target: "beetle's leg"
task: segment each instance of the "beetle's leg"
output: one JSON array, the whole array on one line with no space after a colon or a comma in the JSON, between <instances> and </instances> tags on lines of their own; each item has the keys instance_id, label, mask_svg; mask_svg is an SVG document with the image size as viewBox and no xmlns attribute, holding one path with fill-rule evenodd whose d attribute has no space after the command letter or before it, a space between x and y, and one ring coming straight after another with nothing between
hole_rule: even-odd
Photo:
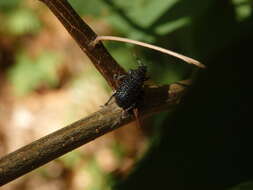
<instances>
[{"instance_id":1,"label":"beetle's leg","mask_svg":"<svg viewBox=\"0 0 253 190\"><path fill-rule=\"evenodd\" d=\"M115 96L116 92L113 92L113 93L106 103L105 102L104 106L107 106L111 101L114 96Z\"/></svg>"},{"instance_id":2,"label":"beetle's leg","mask_svg":"<svg viewBox=\"0 0 253 190\"><path fill-rule=\"evenodd\" d=\"M128 112L136 107L136 103L133 104L128 108L123 111Z\"/></svg>"},{"instance_id":3,"label":"beetle's leg","mask_svg":"<svg viewBox=\"0 0 253 190\"><path fill-rule=\"evenodd\" d=\"M121 117L122 117L122 119L126 118L127 117L129 113L128 112L136 107L136 104L132 104L130 107L124 110Z\"/></svg>"}]
</instances>

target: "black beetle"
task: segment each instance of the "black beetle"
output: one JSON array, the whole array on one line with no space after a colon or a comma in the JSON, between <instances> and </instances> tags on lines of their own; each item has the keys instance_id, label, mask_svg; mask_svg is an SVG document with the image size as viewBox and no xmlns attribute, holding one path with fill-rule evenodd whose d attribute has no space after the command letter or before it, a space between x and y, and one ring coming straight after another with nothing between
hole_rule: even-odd
<instances>
[{"instance_id":1,"label":"black beetle","mask_svg":"<svg viewBox=\"0 0 253 190\"><path fill-rule=\"evenodd\" d=\"M141 65L136 69L132 69L129 71L127 75L120 76L119 75L118 80L122 80L122 81L119 86L115 93L113 94L106 104L107 105L114 96L115 100L118 106L122 108L126 111L129 111L137 107L139 101L143 95L143 88L144 82L148 79L146 76L147 71L147 67L143 65Z\"/></svg>"}]
</instances>

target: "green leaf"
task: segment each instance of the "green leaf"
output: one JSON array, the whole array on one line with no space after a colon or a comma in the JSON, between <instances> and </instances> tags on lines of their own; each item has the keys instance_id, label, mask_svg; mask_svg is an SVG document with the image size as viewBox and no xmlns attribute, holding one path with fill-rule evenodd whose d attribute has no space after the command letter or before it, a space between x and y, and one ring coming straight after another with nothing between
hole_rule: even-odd
<instances>
[{"instance_id":1,"label":"green leaf","mask_svg":"<svg viewBox=\"0 0 253 190\"><path fill-rule=\"evenodd\" d=\"M41 24L35 13L29 9L21 9L11 12L7 18L6 24L7 26L7 30L11 33L15 35L23 35L27 33L34 33L38 32L41 27Z\"/></svg>"},{"instance_id":2,"label":"green leaf","mask_svg":"<svg viewBox=\"0 0 253 190\"><path fill-rule=\"evenodd\" d=\"M104 1L98 0L70 0L70 2L74 9L81 15L85 15L100 16L104 13L106 12L107 8L103 2Z\"/></svg>"},{"instance_id":3,"label":"green leaf","mask_svg":"<svg viewBox=\"0 0 253 190\"><path fill-rule=\"evenodd\" d=\"M56 54L49 52L45 52L39 56L36 61L37 71L39 71L40 75L39 74L40 82L41 82L45 81L49 86L53 87L57 85L59 81L58 82L58 78L56 70L59 63L59 58Z\"/></svg>"},{"instance_id":4,"label":"green leaf","mask_svg":"<svg viewBox=\"0 0 253 190\"><path fill-rule=\"evenodd\" d=\"M242 21L246 19L251 16L252 12L252 2L251 2L248 0L232 0L233 5L234 3L236 15L238 21Z\"/></svg>"},{"instance_id":5,"label":"green leaf","mask_svg":"<svg viewBox=\"0 0 253 190\"><path fill-rule=\"evenodd\" d=\"M60 157L59 160L61 160L67 168L72 169L83 159L82 156L83 155L79 153L81 152L75 151L71 151L73 152L70 152L67 154Z\"/></svg>"},{"instance_id":6,"label":"green leaf","mask_svg":"<svg viewBox=\"0 0 253 190\"><path fill-rule=\"evenodd\" d=\"M175 20L165 23L164 23L160 25L155 29L156 33L160 35L164 35L172 32L190 23L190 21L189 17L185 17Z\"/></svg>"},{"instance_id":7,"label":"green leaf","mask_svg":"<svg viewBox=\"0 0 253 190\"><path fill-rule=\"evenodd\" d=\"M45 52L33 60L26 53L22 52L17 55L16 60L16 64L10 68L10 69L8 73L8 77L11 83L13 84L15 93L20 96L26 95L28 93L36 89L43 84L47 86L52 87L56 86L58 83L58 78L56 70L59 63L59 57L53 53L49 52Z\"/></svg>"},{"instance_id":8,"label":"green leaf","mask_svg":"<svg viewBox=\"0 0 253 190\"><path fill-rule=\"evenodd\" d=\"M177 0L169 0L171 1L165 0L127 0L129 1L121 0L104 0L108 5L112 4L111 5L114 10L118 10L118 13L122 15L121 16L129 19L137 25L141 27L148 27L153 23L160 17L171 7L176 3L179 1Z\"/></svg>"},{"instance_id":9,"label":"green leaf","mask_svg":"<svg viewBox=\"0 0 253 190\"><path fill-rule=\"evenodd\" d=\"M1 0L0 3L0 10L4 12L7 12L11 10L12 9L13 9L17 8L21 1L22 0Z\"/></svg>"}]
</instances>

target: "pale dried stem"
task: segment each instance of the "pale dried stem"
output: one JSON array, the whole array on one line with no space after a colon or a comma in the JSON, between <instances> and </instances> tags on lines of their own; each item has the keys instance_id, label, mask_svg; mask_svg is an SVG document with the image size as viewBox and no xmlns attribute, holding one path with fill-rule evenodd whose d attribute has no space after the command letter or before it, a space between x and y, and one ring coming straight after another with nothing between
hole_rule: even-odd
<instances>
[{"instance_id":1,"label":"pale dried stem","mask_svg":"<svg viewBox=\"0 0 253 190\"><path fill-rule=\"evenodd\" d=\"M198 61L194 59L181 54L175 52L170 50L153 45L146 43L130 39L126 38L119 37L113 36L98 36L92 43L91 45L95 46L99 41L106 41L104 40L112 41L116 41L129 43L141 46L148 48L164 53L178 58L190 64L192 64L198 67L202 68L206 68L207 67Z\"/></svg>"}]
</instances>

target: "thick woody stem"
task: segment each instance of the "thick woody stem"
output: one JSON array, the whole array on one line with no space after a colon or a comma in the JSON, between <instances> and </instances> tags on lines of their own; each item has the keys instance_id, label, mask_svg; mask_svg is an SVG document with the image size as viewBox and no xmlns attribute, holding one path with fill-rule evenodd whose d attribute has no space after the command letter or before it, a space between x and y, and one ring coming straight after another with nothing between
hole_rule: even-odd
<instances>
[{"instance_id":1,"label":"thick woody stem","mask_svg":"<svg viewBox=\"0 0 253 190\"><path fill-rule=\"evenodd\" d=\"M96 33L85 23L66 0L40 0L48 6L53 13L59 20L84 52L90 59L99 72L100 72L108 83L113 89L117 88L117 84L113 77L114 74L121 75L127 74L126 73L123 68L120 67L113 58L108 52L102 44L103 43L99 43L95 46L90 45L97 37Z\"/></svg>"}]
</instances>

